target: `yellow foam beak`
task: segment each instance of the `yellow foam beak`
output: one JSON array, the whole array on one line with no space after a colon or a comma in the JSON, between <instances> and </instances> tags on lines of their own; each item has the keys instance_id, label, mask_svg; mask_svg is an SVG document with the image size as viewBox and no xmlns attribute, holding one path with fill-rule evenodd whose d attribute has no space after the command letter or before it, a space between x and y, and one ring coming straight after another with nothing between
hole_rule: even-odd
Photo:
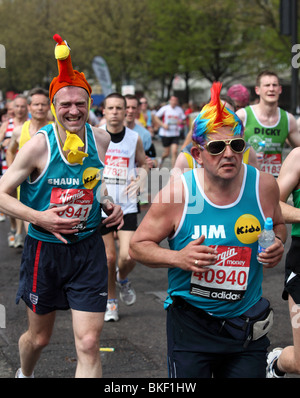
<instances>
[{"instance_id":1,"label":"yellow foam beak","mask_svg":"<svg viewBox=\"0 0 300 398\"><path fill-rule=\"evenodd\" d=\"M88 156L89 155L82 151L77 150L79 147L83 147L84 145L83 141L75 134L73 132L73 134L68 131L66 131L67 136L63 149L65 151L70 151L68 154L67 158L70 163L77 163L82 164L83 162L83 158Z\"/></svg>"},{"instance_id":2,"label":"yellow foam beak","mask_svg":"<svg viewBox=\"0 0 300 398\"><path fill-rule=\"evenodd\" d=\"M82 151L78 150L79 147L83 147L84 145L83 141L79 138L77 134L73 133L73 134L70 132L64 129L63 127L59 122L57 118L54 106L52 102L51 107L51 111L55 118L57 122L66 132L67 137L63 148L64 151L70 151L67 156L67 160L71 163L78 163L82 165L83 163L83 158L88 157L89 155ZM90 107L90 100L89 102L89 109Z\"/></svg>"}]
</instances>

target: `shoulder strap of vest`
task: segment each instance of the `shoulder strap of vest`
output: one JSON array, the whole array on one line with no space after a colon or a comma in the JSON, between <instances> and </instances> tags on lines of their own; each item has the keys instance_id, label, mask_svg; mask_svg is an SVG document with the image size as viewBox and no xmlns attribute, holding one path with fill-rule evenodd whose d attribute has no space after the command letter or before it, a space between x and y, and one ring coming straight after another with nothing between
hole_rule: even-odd
<instances>
[{"instance_id":1,"label":"shoulder strap of vest","mask_svg":"<svg viewBox=\"0 0 300 398\"><path fill-rule=\"evenodd\" d=\"M247 124L251 122L252 120L256 121L256 118L253 110L251 106L248 106L243 109L245 109L246 117L245 123Z\"/></svg>"},{"instance_id":2,"label":"shoulder strap of vest","mask_svg":"<svg viewBox=\"0 0 300 398\"><path fill-rule=\"evenodd\" d=\"M280 110L280 121L284 121L282 122L287 123L287 127L289 125L289 121L288 112L281 108L279 108Z\"/></svg>"}]
</instances>

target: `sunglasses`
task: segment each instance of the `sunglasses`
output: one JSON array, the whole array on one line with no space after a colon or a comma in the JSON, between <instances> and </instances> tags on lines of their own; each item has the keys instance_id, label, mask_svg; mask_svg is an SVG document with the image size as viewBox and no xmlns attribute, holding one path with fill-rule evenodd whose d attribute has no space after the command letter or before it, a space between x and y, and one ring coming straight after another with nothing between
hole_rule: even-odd
<instances>
[{"instance_id":1,"label":"sunglasses","mask_svg":"<svg viewBox=\"0 0 300 398\"><path fill-rule=\"evenodd\" d=\"M235 139L227 140L216 140L210 141L206 144L203 146L198 145L201 149L205 149L212 155L218 155L224 152L227 145L229 145L232 151L236 153L242 153L246 147L246 143L244 139L242 138L233 138Z\"/></svg>"}]
</instances>

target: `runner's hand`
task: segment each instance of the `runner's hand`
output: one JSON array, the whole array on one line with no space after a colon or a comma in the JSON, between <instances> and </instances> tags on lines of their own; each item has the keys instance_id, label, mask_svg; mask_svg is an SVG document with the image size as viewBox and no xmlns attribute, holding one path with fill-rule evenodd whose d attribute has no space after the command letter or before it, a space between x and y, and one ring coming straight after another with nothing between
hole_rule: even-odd
<instances>
[{"instance_id":1,"label":"runner's hand","mask_svg":"<svg viewBox=\"0 0 300 398\"><path fill-rule=\"evenodd\" d=\"M107 201L103 203L103 209L104 211L108 217L103 220L103 224L105 224L107 228L108 227L118 225L118 230L122 227L124 223L123 218L123 212L120 205L114 204L109 201Z\"/></svg>"},{"instance_id":2,"label":"runner's hand","mask_svg":"<svg viewBox=\"0 0 300 398\"><path fill-rule=\"evenodd\" d=\"M80 218L64 218L59 215L59 213L63 212L67 209L69 205L64 206L52 208L47 210L40 213L36 223L35 224L50 232L58 239L64 243L68 243L67 240L60 234L73 234L79 231L75 228L80 222Z\"/></svg>"},{"instance_id":3,"label":"runner's hand","mask_svg":"<svg viewBox=\"0 0 300 398\"><path fill-rule=\"evenodd\" d=\"M178 251L179 261L179 267L186 271L197 272L206 272L209 270L208 266L213 265L216 261L218 257L218 253L214 248L207 246L203 245L205 238L203 234L202 236L195 240L191 242L185 247L182 250Z\"/></svg>"},{"instance_id":4,"label":"runner's hand","mask_svg":"<svg viewBox=\"0 0 300 398\"><path fill-rule=\"evenodd\" d=\"M275 243L267 248L265 252L260 253L258 258L265 268L272 268L276 266L280 261L283 255L284 251L284 246L281 240L277 238L275 238Z\"/></svg>"}]
</instances>

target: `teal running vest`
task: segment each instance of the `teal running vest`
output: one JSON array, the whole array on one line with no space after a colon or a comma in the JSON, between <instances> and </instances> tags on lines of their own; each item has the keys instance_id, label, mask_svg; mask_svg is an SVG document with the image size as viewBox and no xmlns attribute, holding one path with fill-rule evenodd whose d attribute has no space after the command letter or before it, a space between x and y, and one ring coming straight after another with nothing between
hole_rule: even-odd
<instances>
[{"instance_id":1,"label":"teal running vest","mask_svg":"<svg viewBox=\"0 0 300 398\"><path fill-rule=\"evenodd\" d=\"M93 233L99 225L101 221L99 196L103 170L104 166L98 156L94 135L90 125L86 124L85 140L86 144L86 152L90 155L83 159L83 165L70 163L66 160L61 151L56 129L54 124L50 124L39 130L37 134L44 134L49 148L47 165L40 176L36 180L32 182L28 179L23 182L21 186L21 194L20 199L22 203L38 211L43 211L53 207L59 207L69 205L67 209L60 216L66 218L80 218L81 221L77 227L80 231L76 236L77 240L84 239ZM53 234L45 233L36 229L31 224L29 225L28 234L33 238L44 241L58 243L62 243Z\"/></svg>"},{"instance_id":2,"label":"teal running vest","mask_svg":"<svg viewBox=\"0 0 300 398\"><path fill-rule=\"evenodd\" d=\"M185 189L185 207L180 224L174 236L169 239L169 245L171 250L180 250L193 240L198 239L201 235L205 235L204 245L216 247L219 256L216 264L209 266L209 271L205 273L191 273L178 268L168 269L168 279L169 283L168 294L165 304L166 308L172 301L171 296L180 296L193 306L201 308L213 316L224 318L232 318L240 315L253 306L261 297L263 272L262 267L256 260L258 236L265 219L261 207L258 193L259 171L248 165L244 165L244 178L240 194L236 201L230 205L222 206L214 205L206 196L198 180L197 170L191 170L183 174L182 178Z\"/></svg>"}]
</instances>

